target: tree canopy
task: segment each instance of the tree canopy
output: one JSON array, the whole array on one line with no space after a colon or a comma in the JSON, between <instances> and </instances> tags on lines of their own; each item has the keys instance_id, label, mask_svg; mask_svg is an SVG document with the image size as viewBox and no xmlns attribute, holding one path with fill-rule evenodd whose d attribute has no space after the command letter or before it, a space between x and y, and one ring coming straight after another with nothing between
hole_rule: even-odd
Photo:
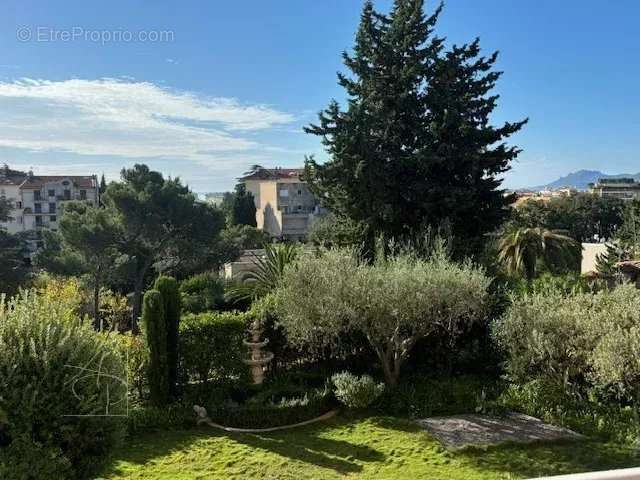
<instances>
[{"instance_id":1,"label":"tree canopy","mask_svg":"<svg viewBox=\"0 0 640 480\"><path fill-rule=\"evenodd\" d=\"M276 293L276 302L281 325L285 328L289 341L296 345L314 349L336 346L342 333L357 332L364 335L381 362L387 383L393 386L397 383L402 365L408 357L417 341L429 335L456 336L463 330L465 325L485 318L487 291L490 281L483 271L475 267L469 262L458 264L447 258L442 251L437 251L425 261L406 254L394 256L385 259L377 258L373 264L362 263L352 250L335 249L318 256L302 256L294 268L287 269Z\"/></svg>"},{"instance_id":2,"label":"tree canopy","mask_svg":"<svg viewBox=\"0 0 640 480\"><path fill-rule=\"evenodd\" d=\"M371 248L375 237L398 238L414 234L415 228L449 221L460 254L474 250L483 240L483 235L495 229L507 217L510 200L500 188L502 175L520 151L503 143L509 136L521 129L525 121L494 126L490 122L490 115L496 107L498 96L490 93L502 73L493 70L498 54L482 57L478 40L445 51L442 39L433 33L442 5L431 16L424 16L422 0L396 0L388 16L375 11L370 1L365 4L352 54L343 53L343 61L349 72L338 74L338 84L345 89L348 99L345 109L334 100L319 115L319 121L304 130L320 137L330 158L324 165L308 157L305 174L325 205L337 214L364 226L364 237Z\"/></svg>"},{"instance_id":3,"label":"tree canopy","mask_svg":"<svg viewBox=\"0 0 640 480\"><path fill-rule=\"evenodd\" d=\"M224 215L216 208L197 200L196 196L178 179L164 179L161 173L150 170L147 166L138 164L130 169L123 169L121 173L122 182L111 182L104 195L104 204L117 215L122 226L121 251L129 255L135 263L135 273L133 311L134 326L140 314L142 292L149 272L152 267L162 265L162 269L167 270L192 260L194 256L200 255L213 244L224 225ZM207 268L203 263L200 268Z\"/></svg>"},{"instance_id":4,"label":"tree canopy","mask_svg":"<svg viewBox=\"0 0 640 480\"><path fill-rule=\"evenodd\" d=\"M580 242L588 242L597 240L609 240L613 238L617 230L623 223L624 202L619 199L602 197L587 193L579 193L571 196L553 198L546 202L533 200L526 201L513 210L511 223L518 227L529 228L539 227L554 230L566 230L569 236Z\"/></svg>"},{"instance_id":5,"label":"tree canopy","mask_svg":"<svg viewBox=\"0 0 640 480\"><path fill-rule=\"evenodd\" d=\"M257 226L256 217L256 209L253 195L247 191L244 184L240 183L236 185L234 192L228 192L224 195L221 207L225 213L228 225L232 226L239 225Z\"/></svg>"}]
</instances>

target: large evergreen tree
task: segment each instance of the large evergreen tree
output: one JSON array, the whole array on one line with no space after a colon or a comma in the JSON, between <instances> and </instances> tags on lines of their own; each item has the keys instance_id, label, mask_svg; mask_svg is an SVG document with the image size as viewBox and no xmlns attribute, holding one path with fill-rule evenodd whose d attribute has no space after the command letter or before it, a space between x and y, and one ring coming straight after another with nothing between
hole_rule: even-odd
<instances>
[{"instance_id":1,"label":"large evergreen tree","mask_svg":"<svg viewBox=\"0 0 640 480\"><path fill-rule=\"evenodd\" d=\"M224 195L221 207L225 215L228 226L242 225L257 226L256 219L256 210L254 198L251 192L246 191L246 187L242 182L236 185L234 192L228 192Z\"/></svg>"},{"instance_id":2,"label":"large evergreen tree","mask_svg":"<svg viewBox=\"0 0 640 480\"><path fill-rule=\"evenodd\" d=\"M350 75L338 73L338 82L347 91L348 103L344 110L335 100L319 115L319 122L306 128L308 133L320 136L331 158L323 165L310 158L306 161L306 174L314 190L338 216L344 216L364 226L365 238L371 246L375 237L400 238L414 235L426 225L449 224L453 233L464 247L476 245L484 234L495 229L508 213L506 208L510 201L500 189L501 177L520 150L506 146L503 141L521 128L524 122L493 127L488 119L496 106L497 96L489 94L501 74L492 70L497 56L480 57L479 41L444 52L443 40L433 33L442 5L431 16L424 16L423 0L396 0L389 16L376 12L370 1L365 4L352 55L344 53L343 58Z\"/></svg>"},{"instance_id":3,"label":"large evergreen tree","mask_svg":"<svg viewBox=\"0 0 640 480\"><path fill-rule=\"evenodd\" d=\"M206 268L205 253L216 240L224 224L222 214L218 209L197 200L196 196L178 179L164 179L161 173L151 170L145 165L136 165L131 169L125 169L121 172L122 182L112 182L108 187L104 197L106 208L114 211L122 222L123 232L119 250L132 258L135 264L132 328L137 331L137 320L140 314L142 293L152 269L167 271L199 255L202 268Z\"/></svg>"}]
</instances>

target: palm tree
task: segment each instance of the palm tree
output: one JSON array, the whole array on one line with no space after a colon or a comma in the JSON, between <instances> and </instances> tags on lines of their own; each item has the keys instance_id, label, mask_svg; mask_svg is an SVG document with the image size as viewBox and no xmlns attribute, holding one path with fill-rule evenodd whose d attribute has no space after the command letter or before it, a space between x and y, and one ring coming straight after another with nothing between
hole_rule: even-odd
<instances>
[{"instance_id":1,"label":"palm tree","mask_svg":"<svg viewBox=\"0 0 640 480\"><path fill-rule=\"evenodd\" d=\"M226 297L233 300L254 300L264 296L274 290L277 286L282 277L287 266L295 262L299 254L299 249L296 245L288 243L280 244L265 244L264 249L264 256L255 255L253 259L255 267L243 274L242 283L230 289Z\"/></svg>"},{"instance_id":2,"label":"palm tree","mask_svg":"<svg viewBox=\"0 0 640 480\"><path fill-rule=\"evenodd\" d=\"M522 273L528 281L536 277L538 264L541 263L551 270L560 270L570 268L578 263L581 255L581 245L561 230L550 230L538 227L536 228L515 228L508 230L501 236L498 246L498 258L507 268L512 273Z\"/></svg>"}]
</instances>

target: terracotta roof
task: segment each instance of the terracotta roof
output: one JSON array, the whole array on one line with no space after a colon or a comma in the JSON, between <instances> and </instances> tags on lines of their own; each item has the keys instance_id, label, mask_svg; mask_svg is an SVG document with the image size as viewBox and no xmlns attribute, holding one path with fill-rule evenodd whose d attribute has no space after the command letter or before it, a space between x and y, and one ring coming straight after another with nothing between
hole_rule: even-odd
<instances>
[{"instance_id":1,"label":"terracotta roof","mask_svg":"<svg viewBox=\"0 0 640 480\"><path fill-rule=\"evenodd\" d=\"M43 187L47 183L54 182L58 182L66 179L70 181L78 188L97 188L97 184L96 177L92 176L35 176L31 177L27 177L21 187L25 189L38 189Z\"/></svg>"},{"instance_id":2,"label":"terracotta roof","mask_svg":"<svg viewBox=\"0 0 640 480\"><path fill-rule=\"evenodd\" d=\"M26 177L22 177L10 176L8 177L0 177L0 185L8 185L15 186L19 185L23 183Z\"/></svg>"},{"instance_id":3,"label":"terracotta roof","mask_svg":"<svg viewBox=\"0 0 640 480\"><path fill-rule=\"evenodd\" d=\"M242 180L273 180L289 178L299 178L304 174L304 169L300 168L282 168L266 169L262 168L248 175L239 178Z\"/></svg>"}]
</instances>

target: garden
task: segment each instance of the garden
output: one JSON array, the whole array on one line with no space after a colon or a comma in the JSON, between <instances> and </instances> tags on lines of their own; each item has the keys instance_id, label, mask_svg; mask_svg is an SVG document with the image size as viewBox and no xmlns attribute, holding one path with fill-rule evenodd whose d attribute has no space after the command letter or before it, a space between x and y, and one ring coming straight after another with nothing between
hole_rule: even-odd
<instances>
[{"instance_id":1,"label":"garden","mask_svg":"<svg viewBox=\"0 0 640 480\"><path fill-rule=\"evenodd\" d=\"M632 466L637 463L639 363L640 296L634 286L589 284L577 277L546 275L517 287L488 275L486 268L472 262L452 260L445 241L436 236L429 252L394 246L370 261L353 248L307 250L287 244L265 246L267 253L243 284L224 282L213 273L180 280L160 275L143 296L140 335L112 330L95 331L91 319L81 319L77 285L71 280L49 280L47 288L25 290L0 305L0 340L3 381L0 466L3 478L244 478L339 478L347 474L363 478L516 478ZM584 438L527 444L509 443L448 449L415 420L458 414L482 414L497 418L515 410L582 433ZM215 310L201 310L214 291L220 296ZM203 407L207 413L199 417L193 406Z\"/></svg>"},{"instance_id":2,"label":"garden","mask_svg":"<svg viewBox=\"0 0 640 480\"><path fill-rule=\"evenodd\" d=\"M101 186L99 206L71 200L60 209L59 231L38 230L42 247L25 262L24 239L0 230L0 478L11 480L69 479L324 478L419 478L474 479L521 478L637 466L640 459L640 283L620 268L640 259L640 204L580 193L560 200L514 206L514 197L500 188L502 177L521 150L504 142L526 124L525 120L494 126L490 120L499 96L490 94L501 74L494 70L497 54L482 57L479 41L451 47L433 32L442 6L426 16L421 0L396 0L389 15L378 12L366 1L353 52L342 55L349 72L338 76L348 98L344 108L333 101L305 131L321 138L330 160L306 159L304 178L328 213L311 225L305 245L271 237L257 227L255 201L242 182L218 206L201 201L179 178L167 178L143 164L122 170L120 180ZM551 441L463 442L453 447L427 425L450 418L493 424L523 418L565 435ZM596 238L608 241L606 252L597 258L598 272L580 275L581 243ZM251 269L230 280L220 272L244 251L258 249ZM11 208L1 199L0 218L8 218Z\"/></svg>"}]
</instances>

